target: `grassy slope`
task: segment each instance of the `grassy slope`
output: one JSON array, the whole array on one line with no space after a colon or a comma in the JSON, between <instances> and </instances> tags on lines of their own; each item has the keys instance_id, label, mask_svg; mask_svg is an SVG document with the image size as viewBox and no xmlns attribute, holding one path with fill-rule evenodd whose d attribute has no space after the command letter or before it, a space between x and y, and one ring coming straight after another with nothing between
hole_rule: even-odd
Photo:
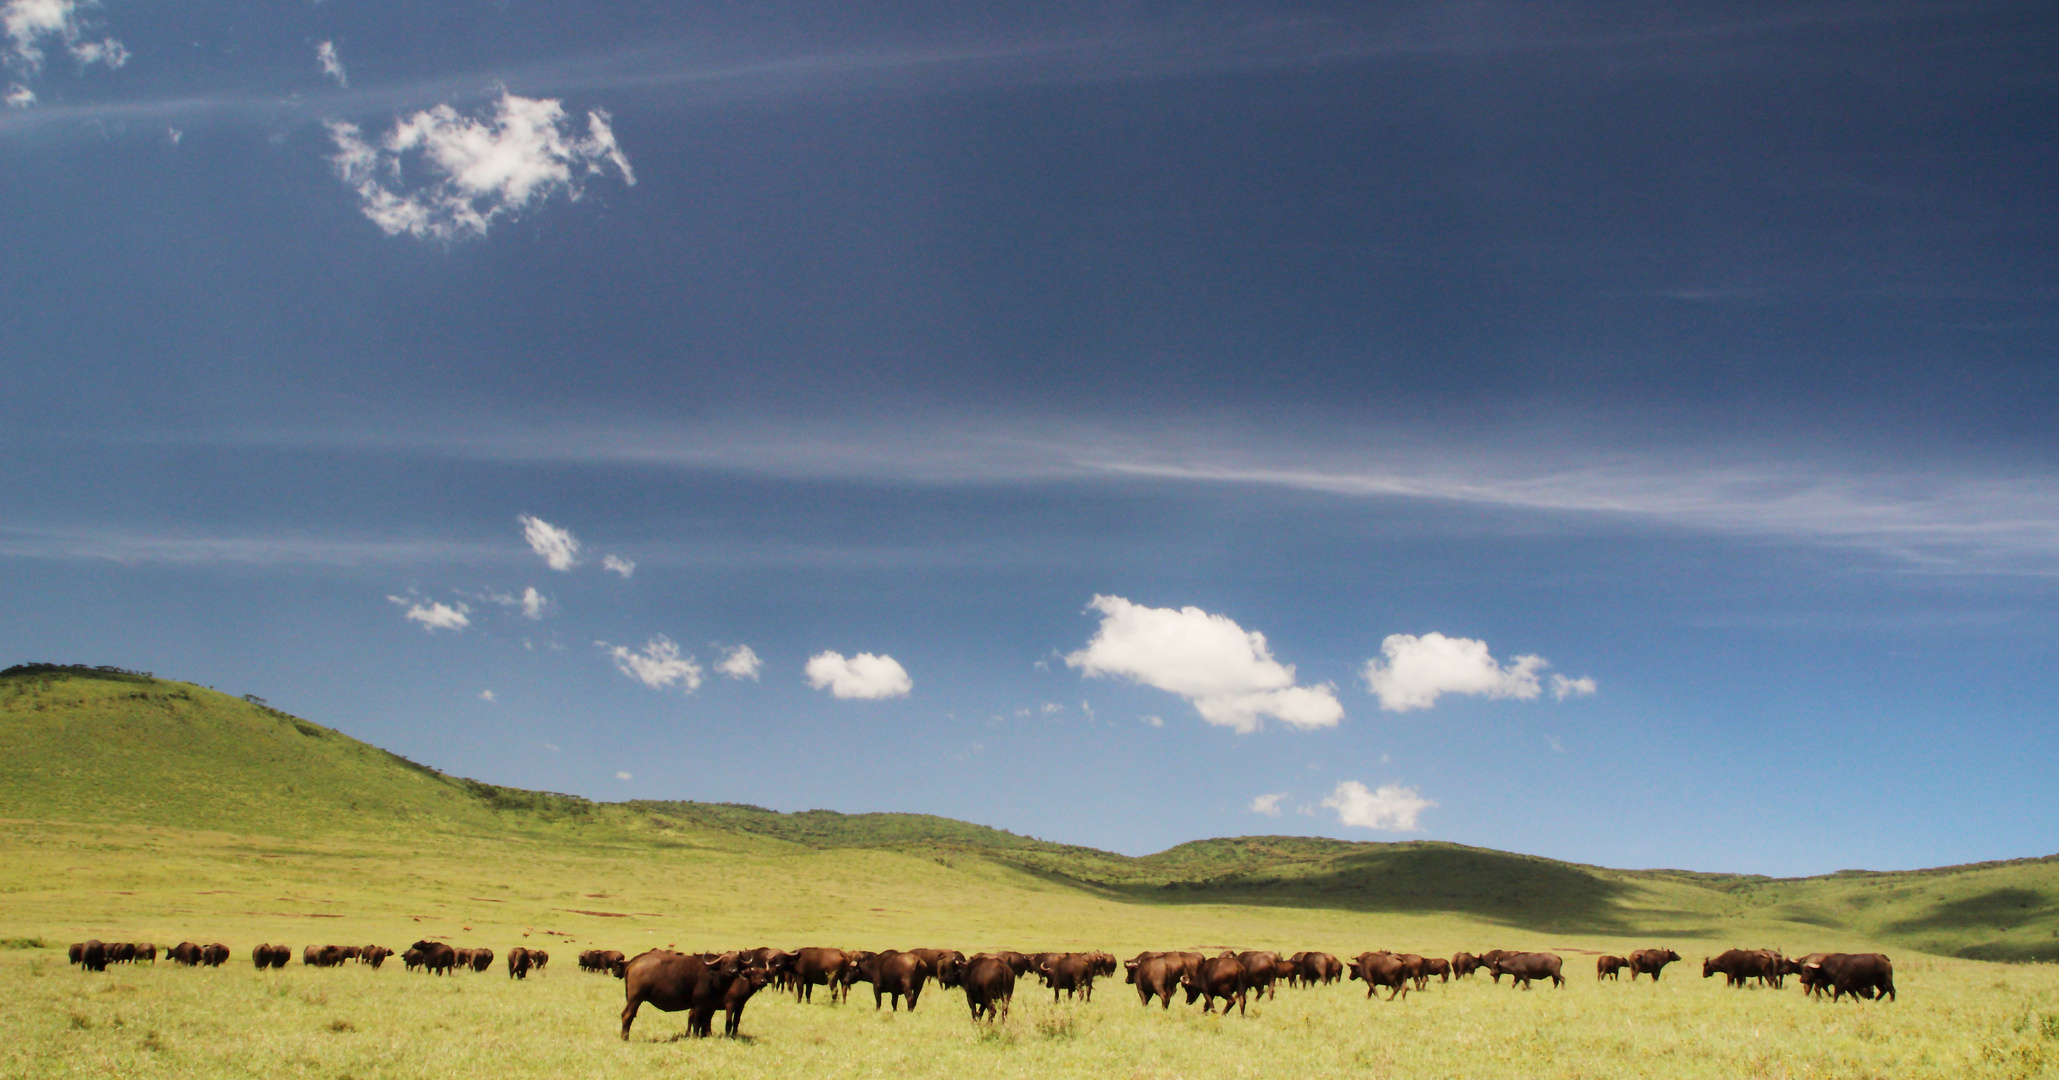
<instances>
[{"instance_id":1,"label":"grassy slope","mask_svg":"<svg viewBox=\"0 0 2059 1080\"><path fill-rule=\"evenodd\" d=\"M649 920L690 912L711 931L770 933L801 920L854 944L939 925L1040 930L1070 940L1089 927L1109 940L1143 940L1141 919L1194 940L1264 926L1328 935L1336 927L1373 926L1463 945L1543 934L1605 942L1650 936L1800 946L1852 940L1997 960L2059 957L2059 862L2050 859L1895 874L1844 874L1796 880L1606 869L1443 843L1370 844L1278 836L1197 841L1137 860L926 815L777 813L753 807L654 801L609 804L485 785L431 771L319 725L193 685L113 673L70 670L0 676L0 819L0 847L14 871L0 873L10 912L23 926L132 921L177 892L181 910L285 928L337 914L370 932L400 921L547 928L584 939Z\"/></svg>"}]
</instances>

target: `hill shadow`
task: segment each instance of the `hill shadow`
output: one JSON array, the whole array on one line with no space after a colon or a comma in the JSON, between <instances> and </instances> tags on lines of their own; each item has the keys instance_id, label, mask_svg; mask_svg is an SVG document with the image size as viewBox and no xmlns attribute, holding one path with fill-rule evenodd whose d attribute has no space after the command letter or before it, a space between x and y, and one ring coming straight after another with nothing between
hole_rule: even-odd
<instances>
[{"instance_id":1,"label":"hill shadow","mask_svg":"<svg viewBox=\"0 0 2059 1080\"><path fill-rule=\"evenodd\" d=\"M1626 934L1640 931L1656 912L1632 913L1624 903L1639 891L1635 885L1599 875L1580 867L1527 856L1445 845L1395 846L1343 855L1315 864L1152 885L1114 884L1103 887L1136 901L1160 904L1237 903L1258 906L1328 908L1370 913L1457 914L1527 930L1573 933Z\"/></svg>"},{"instance_id":2,"label":"hill shadow","mask_svg":"<svg viewBox=\"0 0 2059 1080\"><path fill-rule=\"evenodd\" d=\"M2018 887L2002 887L1959 899L1938 902L1921 915L1887 924L1885 929L1899 933L1962 929L1976 927L1999 930L2012 930L2029 923L2045 921L2059 917L2059 906L2038 890Z\"/></svg>"}]
</instances>

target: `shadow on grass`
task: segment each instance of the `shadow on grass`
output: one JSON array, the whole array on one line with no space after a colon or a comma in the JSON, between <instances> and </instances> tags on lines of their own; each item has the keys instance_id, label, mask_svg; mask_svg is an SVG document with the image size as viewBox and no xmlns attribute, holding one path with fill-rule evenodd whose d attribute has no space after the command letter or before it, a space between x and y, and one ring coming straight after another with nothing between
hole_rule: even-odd
<instances>
[{"instance_id":1,"label":"shadow on grass","mask_svg":"<svg viewBox=\"0 0 2059 1080\"><path fill-rule=\"evenodd\" d=\"M1886 929L1899 933L1965 929L1973 927L2006 930L2059 917L2059 908L2044 894L2036 890L2017 887L2003 887L1959 899L1939 902L1922 915L1888 924Z\"/></svg>"},{"instance_id":2,"label":"shadow on grass","mask_svg":"<svg viewBox=\"0 0 2059 1080\"><path fill-rule=\"evenodd\" d=\"M1178 881L1157 885L1109 885L1109 891L1136 901L1163 904L1239 904L1281 907L1312 907L1375 913L1452 913L1529 930L1622 935L1643 930L1657 913L1627 910L1626 902L1639 891L1634 885L1601 876L1575 866L1520 855L1443 845L1394 845L1288 869L1280 874L1233 875L1200 881Z\"/></svg>"}]
</instances>

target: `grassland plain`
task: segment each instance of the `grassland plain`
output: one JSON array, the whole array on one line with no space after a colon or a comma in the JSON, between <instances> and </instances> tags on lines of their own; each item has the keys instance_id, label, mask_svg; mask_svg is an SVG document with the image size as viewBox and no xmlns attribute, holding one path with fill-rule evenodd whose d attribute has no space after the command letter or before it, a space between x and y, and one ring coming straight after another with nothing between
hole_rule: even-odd
<instances>
[{"instance_id":1,"label":"grassland plain","mask_svg":"<svg viewBox=\"0 0 2059 1080\"><path fill-rule=\"evenodd\" d=\"M1233 1076L1242 1074L1496 1076L2034 1076L2059 1075L2059 968L1920 954L1908 935L1928 935L1937 953L2021 946L2030 956L2052 916L2050 860L1904 874L1850 874L1798 881L1687 873L1615 871L1443 844L1354 844L1283 837L1207 841L1137 860L920 815L775 814L755 808L686 803L599 804L451 778L260 704L145 676L44 670L0 677L0 941L0 1071L7 1075L426 1077L494 1071L507 1076L670 1074ZM987 948L1318 947L1344 956L1381 946L1437 954L1495 946L1562 953L1573 981L1565 991L1512 992L1478 977L1393 1002L1367 1002L1359 985L1287 992L1229 1020L1141 1008L1118 979L1089 1002L1057 1004L1025 987L1009 1023L989 1032L970 1025L958 994L933 989L916 1015L874 1014L862 990L853 1006L795 1005L768 992L752 1004L740 1042L674 1042L684 1017L645 1011L630 1045L614 1038L622 984L575 970L580 948L716 948L755 944ZM1834 1006L1804 1001L1796 990L1732 992L1698 978L1698 956L1732 945L1895 952L1901 1002ZM422 936L491 947L545 946L557 957L548 977L515 984L499 972L437 980L388 969L251 971L247 949L259 941L405 944ZM227 942L237 957L223 970L135 967L83 975L66 965L60 946L85 939ZM1667 944L1689 957L1658 986L1595 983L1591 954Z\"/></svg>"}]
</instances>

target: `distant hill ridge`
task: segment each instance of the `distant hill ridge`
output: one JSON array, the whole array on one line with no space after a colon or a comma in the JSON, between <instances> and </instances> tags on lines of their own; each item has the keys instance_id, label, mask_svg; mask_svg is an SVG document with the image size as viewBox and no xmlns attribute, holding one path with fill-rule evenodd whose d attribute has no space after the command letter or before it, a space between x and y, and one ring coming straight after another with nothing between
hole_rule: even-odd
<instances>
[{"instance_id":1,"label":"distant hill ridge","mask_svg":"<svg viewBox=\"0 0 2059 1080\"><path fill-rule=\"evenodd\" d=\"M1857 870L1799 880L1673 870L1617 870L1434 841L1382 843L1285 836L1208 838L1139 858L1053 842L935 815L820 811L783 813L745 804L644 800L610 803L489 784L440 772L250 698L111 667L28 663L0 671L0 818L154 826L283 837L413 830L625 851L656 846L776 854L779 850L882 847L1004 864L1079 888L1148 904L1220 903L1396 912L1457 911L1506 924L1629 933L1644 911L1709 920L1712 930L1744 911L1808 926L1841 928L1929 951L1987 959L2059 959L2059 856L1882 874Z\"/></svg>"}]
</instances>

